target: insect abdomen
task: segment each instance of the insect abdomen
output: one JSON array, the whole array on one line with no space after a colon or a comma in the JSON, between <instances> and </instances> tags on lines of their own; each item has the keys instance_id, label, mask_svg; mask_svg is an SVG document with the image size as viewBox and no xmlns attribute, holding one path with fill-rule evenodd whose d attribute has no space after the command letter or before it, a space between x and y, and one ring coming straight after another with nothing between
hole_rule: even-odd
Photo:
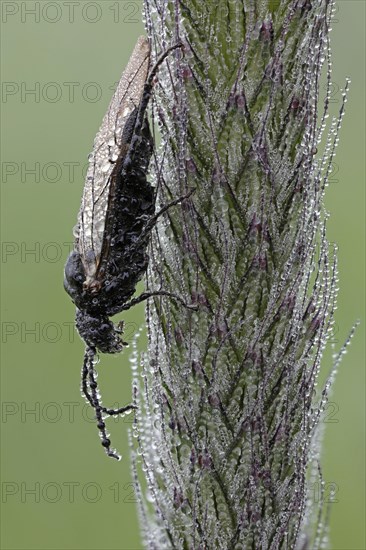
<instances>
[{"instance_id":1,"label":"insect abdomen","mask_svg":"<svg viewBox=\"0 0 366 550\"><path fill-rule=\"evenodd\" d=\"M121 311L123 305L134 293L137 284L146 271L148 263L146 251L148 243L148 235L141 240L141 236L148 221L154 213L154 189L146 179L146 172L152 152L152 143L147 120L146 119L141 136L141 142L135 153L135 161L127 171L122 170L118 173L113 201L106 225L109 241L106 245L106 256L102 254L101 269L104 281L100 297L104 294L105 311L109 316Z\"/></svg>"}]
</instances>

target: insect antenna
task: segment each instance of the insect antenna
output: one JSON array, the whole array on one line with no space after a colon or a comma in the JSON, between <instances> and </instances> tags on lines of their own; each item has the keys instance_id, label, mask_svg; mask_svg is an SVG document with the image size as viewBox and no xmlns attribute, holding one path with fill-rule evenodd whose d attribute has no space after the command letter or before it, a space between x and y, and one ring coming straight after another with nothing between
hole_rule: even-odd
<instances>
[{"instance_id":1,"label":"insect antenna","mask_svg":"<svg viewBox=\"0 0 366 550\"><path fill-rule=\"evenodd\" d=\"M130 405L116 409L108 409L102 406L96 378L96 373L94 368L96 353L96 349L92 347L87 347L84 354L84 358L82 370L82 392L95 411L95 414L102 445L105 449L107 455L118 460L122 459L115 451L111 449L111 440L109 439L104 420L103 414L106 414L110 416L121 414L130 410L136 409L136 406Z\"/></svg>"},{"instance_id":2,"label":"insect antenna","mask_svg":"<svg viewBox=\"0 0 366 550\"><path fill-rule=\"evenodd\" d=\"M94 408L94 402L92 397L90 394L88 387L88 361L89 359L88 350L86 350L84 356L84 360L82 370L82 383L81 387L82 393L91 406ZM112 416L120 415L132 410L136 410L138 408L134 405L126 405L128 406L121 407L117 409L111 409L101 406L101 411L105 414Z\"/></svg>"},{"instance_id":3,"label":"insect antenna","mask_svg":"<svg viewBox=\"0 0 366 550\"><path fill-rule=\"evenodd\" d=\"M82 365L81 381L82 379L81 389L82 393L89 402L92 407L93 407L93 401L88 389L88 366L89 358L88 349L86 349L84 354L83 367Z\"/></svg>"}]
</instances>

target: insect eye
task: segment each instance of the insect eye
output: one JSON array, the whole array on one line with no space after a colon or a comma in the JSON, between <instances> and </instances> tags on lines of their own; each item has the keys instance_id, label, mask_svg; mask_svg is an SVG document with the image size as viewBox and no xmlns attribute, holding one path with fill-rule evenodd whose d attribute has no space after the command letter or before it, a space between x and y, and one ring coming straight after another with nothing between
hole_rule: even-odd
<instances>
[{"instance_id":1,"label":"insect eye","mask_svg":"<svg viewBox=\"0 0 366 550\"><path fill-rule=\"evenodd\" d=\"M80 259L80 255L74 251L69 255L65 268L65 278L69 286L76 288L84 282L85 276L82 264Z\"/></svg>"}]
</instances>

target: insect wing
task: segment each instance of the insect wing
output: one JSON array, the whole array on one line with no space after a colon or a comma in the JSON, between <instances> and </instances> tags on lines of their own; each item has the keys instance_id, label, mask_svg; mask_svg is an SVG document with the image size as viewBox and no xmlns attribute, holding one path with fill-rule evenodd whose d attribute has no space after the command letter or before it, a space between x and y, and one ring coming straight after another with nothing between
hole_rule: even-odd
<instances>
[{"instance_id":1,"label":"insect wing","mask_svg":"<svg viewBox=\"0 0 366 550\"><path fill-rule=\"evenodd\" d=\"M112 173L117 162L127 154L128 144L125 140L125 126L131 115L138 107L142 97L149 67L150 53L149 43L146 38L142 36L138 40L125 70L122 75L94 141L93 149L88 158L89 161L81 205L78 217L78 224L75 234L77 247L83 263L86 277L85 285L86 289L93 284L100 261L105 233L107 212L112 188Z\"/></svg>"}]
</instances>

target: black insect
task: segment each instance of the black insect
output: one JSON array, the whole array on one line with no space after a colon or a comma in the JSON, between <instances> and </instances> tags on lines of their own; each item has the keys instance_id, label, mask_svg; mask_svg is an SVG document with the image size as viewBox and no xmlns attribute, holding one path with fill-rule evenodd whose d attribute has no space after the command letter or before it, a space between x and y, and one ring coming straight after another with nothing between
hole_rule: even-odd
<instances>
[{"instance_id":1,"label":"black insect","mask_svg":"<svg viewBox=\"0 0 366 550\"><path fill-rule=\"evenodd\" d=\"M95 411L102 444L109 456L120 460L120 456L111 447L104 420L105 416L122 414L135 408L133 404L116 410L103 407L97 385L95 369L97 351L104 353L119 353L126 344L122 339L123 323L116 325L108 318L154 295L167 295L186 305L181 298L164 291L145 293L131 300L137 284L145 273L148 265L147 248L151 231L160 215L173 205L190 196L192 192L170 203L155 214L155 190L147 180L146 175L153 149L153 143L146 112L157 68L176 45L166 50L149 74L150 56L149 44L145 37L140 37L117 87L94 143L93 150L89 157L89 163L77 225L74 231L75 239L74 248L67 261L65 268L64 286L76 306L76 327L86 346L82 371L82 393Z\"/></svg>"}]
</instances>

